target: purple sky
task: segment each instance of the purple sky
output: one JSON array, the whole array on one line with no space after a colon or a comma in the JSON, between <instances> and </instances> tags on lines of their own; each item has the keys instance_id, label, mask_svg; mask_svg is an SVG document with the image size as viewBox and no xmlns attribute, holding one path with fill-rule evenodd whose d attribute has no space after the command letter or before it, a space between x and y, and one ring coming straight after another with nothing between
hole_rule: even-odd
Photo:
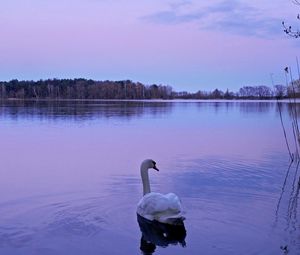
<instances>
[{"instance_id":1,"label":"purple sky","mask_svg":"<svg viewBox=\"0 0 300 255\"><path fill-rule=\"evenodd\" d=\"M0 80L21 79L33 80L51 78L89 78L99 80L115 80L128 79L148 84L152 83L170 85L179 90L195 91L200 90L211 90L215 88L236 90L245 85L271 85L270 73L273 73L274 83L285 83L283 67L292 65L296 77L296 56L300 57L300 40L290 38L284 34L281 24L283 20L290 24L296 24L296 17L300 7L293 4L291 0L211 0L207 1L185 0L28 0L1 0L0 5L0 57Z\"/></svg>"}]
</instances>

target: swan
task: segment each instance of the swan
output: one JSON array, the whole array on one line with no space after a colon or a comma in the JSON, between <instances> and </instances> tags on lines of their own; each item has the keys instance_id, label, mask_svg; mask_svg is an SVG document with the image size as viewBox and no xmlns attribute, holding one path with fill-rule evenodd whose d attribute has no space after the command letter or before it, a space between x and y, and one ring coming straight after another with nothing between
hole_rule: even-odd
<instances>
[{"instance_id":1,"label":"swan","mask_svg":"<svg viewBox=\"0 0 300 255\"><path fill-rule=\"evenodd\" d=\"M140 170L143 186L143 197L139 202L137 206L137 214L146 219L152 221L157 221L163 223L175 225L178 224L182 224L184 219L182 209L181 202L179 198L173 193L164 194L153 192L151 192L149 180L148 170L152 168L159 172L159 170L156 166L156 162L151 159L145 159L141 164Z\"/></svg>"}]
</instances>

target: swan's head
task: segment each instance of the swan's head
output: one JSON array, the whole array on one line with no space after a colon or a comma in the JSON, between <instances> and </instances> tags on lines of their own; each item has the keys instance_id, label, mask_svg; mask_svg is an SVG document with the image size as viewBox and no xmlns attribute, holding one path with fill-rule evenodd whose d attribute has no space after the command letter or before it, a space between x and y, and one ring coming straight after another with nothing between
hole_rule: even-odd
<instances>
[{"instance_id":1,"label":"swan's head","mask_svg":"<svg viewBox=\"0 0 300 255\"><path fill-rule=\"evenodd\" d=\"M155 171L159 171L159 170L156 165L156 162L154 160L150 159L147 159L143 161L141 167L144 168L149 169L151 168L157 170Z\"/></svg>"}]
</instances>

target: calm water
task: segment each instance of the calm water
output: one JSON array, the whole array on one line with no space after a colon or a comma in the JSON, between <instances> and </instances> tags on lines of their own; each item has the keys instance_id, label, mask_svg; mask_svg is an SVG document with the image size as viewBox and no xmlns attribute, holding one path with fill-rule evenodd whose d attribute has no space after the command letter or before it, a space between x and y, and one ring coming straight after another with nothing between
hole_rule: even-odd
<instances>
[{"instance_id":1,"label":"calm water","mask_svg":"<svg viewBox=\"0 0 300 255\"><path fill-rule=\"evenodd\" d=\"M232 255L249 254L257 255L300 254L299 207L298 174L296 164L290 164L276 102L119 102L115 101L65 102L22 102L12 101L0 103L0 254L11 255L41 254L46 255L85 254L142 254L141 248L145 254L228 254ZM139 164L146 158L154 158L161 172L149 172L152 190L164 193L173 192L180 196L186 213L185 232L179 237L175 235L180 232L171 230L173 236L167 237L157 231L157 226L138 224L135 211L137 203L143 194L139 173ZM290 104L282 103L282 112L292 150ZM142 231L147 241L141 241Z\"/></svg>"}]
</instances>

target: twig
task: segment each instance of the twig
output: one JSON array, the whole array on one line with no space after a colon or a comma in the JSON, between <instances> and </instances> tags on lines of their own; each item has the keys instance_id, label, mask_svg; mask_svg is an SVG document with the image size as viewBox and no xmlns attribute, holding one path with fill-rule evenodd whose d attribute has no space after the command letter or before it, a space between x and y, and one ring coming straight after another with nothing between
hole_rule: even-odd
<instances>
[{"instance_id":1,"label":"twig","mask_svg":"<svg viewBox=\"0 0 300 255\"><path fill-rule=\"evenodd\" d=\"M294 86L294 82L292 74L292 71L290 67L289 66L289 71L290 75L291 83L293 91L294 103L294 108L293 106L294 110L293 118L295 129L296 129L294 134L297 138L298 143L297 143L299 146L299 129L298 120L297 116L298 116L297 112L296 97L296 91ZM298 153L298 148L297 151ZM299 154L298 155L299 157Z\"/></svg>"},{"instance_id":2,"label":"twig","mask_svg":"<svg viewBox=\"0 0 300 255\"><path fill-rule=\"evenodd\" d=\"M274 225L276 226L276 225L278 221L278 214L281 202L285 189L287 181L290 171L293 161L291 161L288 167L284 181L281 191L281 192L277 205L275 213L275 221Z\"/></svg>"},{"instance_id":3,"label":"twig","mask_svg":"<svg viewBox=\"0 0 300 255\"><path fill-rule=\"evenodd\" d=\"M300 82L300 70L299 66L298 57L296 57L297 68L298 72L298 78Z\"/></svg>"},{"instance_id":4,"label":"twig","mask_svg":"<svg viewBox=\"0 0 300 255\"><path fill-rule=\"evenodd\" d=\"M291 153L287 137L286 132L283 121L282 117L281 108L279 101L277 99L277 101L279 112L281 123L282 126L285 139L285 140L287 147L291 160L292 163L294 160L293 154Z\"/></svg>"},{"instance_id":5,"label":"twig","mask_svg":"<svg viewBox=\"0 0 300 255\"><path fill-rule=\"evenodd\" d=\"M296 132L296 130L295 123L292 123L292 127L294 139L296 151L295 154L296 160L297 162L299 161L299 157L298 142Z\"/></svg>"},{"instance_id":6,"label":"twig","mask_svg":"<svg viewBox=\"0 0 300 255\"><path fill-rule=\"evenodd\" d=\"M299 167L299 165L300 161L298 161L296 168L295 173L293 178L292 189L289 201L288 207L288 211L289 221L291 218L292 214L292 210L294 206L294 198L293 193L294 195L295 187L296 179ZM297 195L297 192L296 193Z\"/></svg>"}]
</instances>

